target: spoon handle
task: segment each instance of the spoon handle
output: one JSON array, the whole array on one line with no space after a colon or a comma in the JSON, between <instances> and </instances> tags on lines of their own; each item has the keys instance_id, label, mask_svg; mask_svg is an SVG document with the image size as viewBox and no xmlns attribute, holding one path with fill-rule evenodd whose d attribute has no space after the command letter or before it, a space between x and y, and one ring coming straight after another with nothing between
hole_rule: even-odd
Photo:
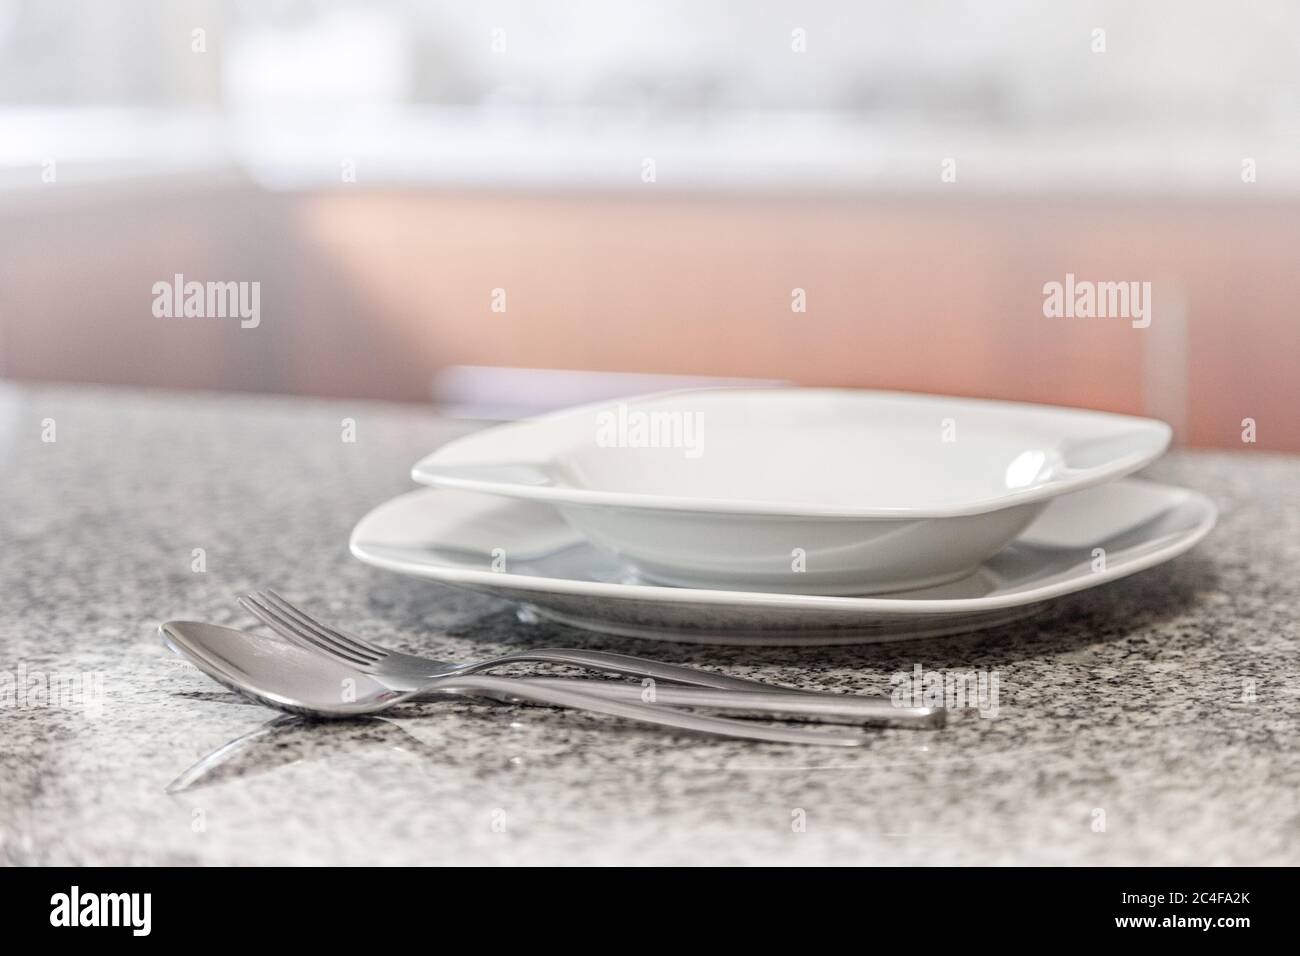
<instances>
[{"instance_id":1,"label":"spoon handle","mask_svg":"<svg viewBox=\"0 0 1300 956\"><path fill-rule=\"evenodd\" d=\"M425 691L461 692L506 701L525 700L615 716L712 735L782 743L847 747L862 746L874 738L864 734L790 727L769 726L748 721L697 714L657 704L618 700L554 686L546 686L524 679L471 675L463 675L438 679L427 687ZM401 699L416 697L420 692L413 692Z\"/></svg>"},{"instance_id":2,"label":"spoon handle","mask_svg":"<svg viewBox=\"0 0 1300 956\"><path fill-rule=\"evenodd\" d=\"M534 687L566 689L607 699L669 707L686 707L757 716L779 716L824 722L882 725L918 728L936 728L943 725L945 712L936 708L894 706L889 698L826 693L788 692L781 689L757 691L686 687L664 684L649 688L625 682L570 678L529 677L507 679Z\"/></svg>"},{"instance_id":3,"label":"spoon handle","mask_svg":"<svg viewBox=\"0 0 1300 956\"><path fill-rule=\"evenodd\" d=\"M540 648L511 653L465 666L459 673L477 672L507 663L520 662L540 662L568 664L605 672L681 683L695 686L744 691L778 691L813 696L840 697L844 695L802 690L755 680L735 677L707 670L668 663L617 653L568 648Z\"/></svg>"}]
</instances>

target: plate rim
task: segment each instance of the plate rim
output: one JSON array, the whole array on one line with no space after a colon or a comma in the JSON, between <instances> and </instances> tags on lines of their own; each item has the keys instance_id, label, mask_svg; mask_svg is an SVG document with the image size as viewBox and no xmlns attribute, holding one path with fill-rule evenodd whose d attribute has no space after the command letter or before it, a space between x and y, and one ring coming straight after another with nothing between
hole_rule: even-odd
<instances>
[{"instance_id":1,"label":"plate rim","mask_svg":"<svg viewBox=\"0 0 1300 956\"><path fill-rule=\"evenodd\" d=\"M1195 502L1202 510L1197 524L1162 547L1147 554L1126 559L1108 555L1105 570L1085 573L1050 585L997 597L908 599L874 596L805 595L775 592L738 591L686 588L651 584L607 582L517 574L513 572L450 567L381 557L367 552L360 541L363 529L378 513L406 500L436 496L443 489L426 487L409 491L387 500L371 509L356 523L349 537L349 551L354 558L369 566L447 584L500 589L507 580L510 590L629 601L633 600L677 604L721 605L752 608L811 609L911 616L959 614L1016 607L1061 597L1117 580L1161 564L1190 550L1207 536L1217 523L1218 509L1211 499L1199 491L1153 481L1129 478L1115 483L1135 483L1180 497L1183 502Z\"/></svg>"}]
</instances>

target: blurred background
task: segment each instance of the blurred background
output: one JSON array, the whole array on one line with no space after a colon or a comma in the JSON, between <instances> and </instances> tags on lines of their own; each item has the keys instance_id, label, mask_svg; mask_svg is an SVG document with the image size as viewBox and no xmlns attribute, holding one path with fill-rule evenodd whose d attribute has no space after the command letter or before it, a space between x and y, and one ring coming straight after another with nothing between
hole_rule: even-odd
<instances>
[{"instance_id":1,"label":"blurred background","mask_svg":"<svg viewBox=\"0 0 1300 956\"><path fill-rule=\"evenodd\" d=\"M1300 5L1281 0L1229 5L1202 0L1147 2L852 3L845 0L718 2L218 2L214 0L0 0L0 378L431 401L466 414L507 416L604 395L716 378L900 389L1077 405L1163 417L1184 444L1242 448L1243 418L1257 421L1258 447L1300 451L1300 262ZM1070 275L1094 282L1151 282L1151 322L1044 316L1044 285ZM184 280L260 283L260 322L154 315L154 283Z\"/></svg>"}]
</instances>

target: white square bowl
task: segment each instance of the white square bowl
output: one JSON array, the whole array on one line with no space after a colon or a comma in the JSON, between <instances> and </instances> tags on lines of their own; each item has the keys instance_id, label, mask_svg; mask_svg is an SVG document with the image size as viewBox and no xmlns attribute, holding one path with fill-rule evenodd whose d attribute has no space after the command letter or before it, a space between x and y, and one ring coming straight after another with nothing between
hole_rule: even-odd
<instances>
[{"instance_id":1,"label":"white square bowl","mask_svg":"<svg viewBox=\"0 0 1300 956\"><path fill-rule=\"evenodd\" d=\"M453 441L416 464L412 476L421 483L550 503L591 542L615 554L649 581L691 587L788 591L811 594L863 594L927 587L964 576L1020 533L1052 498L1128 475L1159 457L1168 445L1171 429L1159 421L1085 410L903 393L814 389L711 389L667 393L587 406L482 431Z\"/></svg>"}]
</instances>

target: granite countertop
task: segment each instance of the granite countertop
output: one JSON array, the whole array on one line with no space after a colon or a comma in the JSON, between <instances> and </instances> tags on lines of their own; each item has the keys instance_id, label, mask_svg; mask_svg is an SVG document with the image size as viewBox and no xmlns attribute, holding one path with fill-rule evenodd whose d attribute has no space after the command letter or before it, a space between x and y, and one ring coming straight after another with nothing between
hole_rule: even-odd
<instances>
[{"instance_id":1,"label":"granite countertop","mask_svg":"<svg viewBox=\"0 0 1300 956\"><path fill-rule=\"evenodd\" d=\"M350 526L373 505L407 489L413 460L465 428L424 407L100 389L0 386L0 766L0 862L21 864L628 863L1300 864L1300 622L1300 458L1253 451L1171 453L1146 474L1206 492L1222 509L1218 528L1191 553L1137 576L1060 601L1039 617L978 635L849 648L716 648L601 637L551 623L524 624L501 602L362 566L346 552ZM453 660L549 643L615 649L803 685L888 693L890 674L922 666L998 673L998 715L958 711L941 732L881 730L871 746L851 752L707 739L577 713L463 700L432 705L413 718L309 724L236 699L161 647L156 625L168 617L248 624L232 598L241 589L280 588L350 629ZM204 755L241 740L196 780L181 778ZM340 440L342 418L355 419L356 443ZM63 688L67 698L50 705L41 688Z\"/></svg>"}]
</instances>

